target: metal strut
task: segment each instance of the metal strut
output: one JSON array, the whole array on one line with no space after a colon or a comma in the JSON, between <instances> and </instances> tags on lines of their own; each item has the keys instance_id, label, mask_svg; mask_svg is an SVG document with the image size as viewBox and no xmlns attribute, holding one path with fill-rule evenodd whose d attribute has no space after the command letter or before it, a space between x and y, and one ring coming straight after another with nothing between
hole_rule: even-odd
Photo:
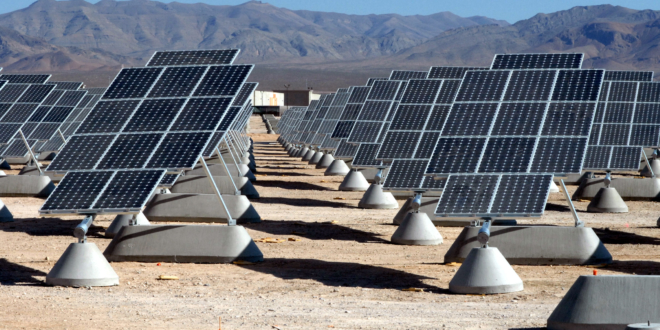
<instances>
[{"instance_id":1,"label":"metal strut","mask_svg":"<svg viewBox=\"0 0 660 330\"><path fill-rule=\"evenodd\" d=\"M236 195L240 195L240 191L235 183L233 178L227 166L225 161L224 161L223 157L219 148L216 148L216 151L221 162L225 171L231 182L234 188L235 194Z\"/></svg>"},{"instance_id":2,"label":"metal strut","mask_svg":"<svg viewBox=\"0 0 660 330\"><path fill-rule=\"evenodd\" d=\"M572 213L575 221L575 227L584 227L584 223L580 220L573 203L572 202L571 198L565 185L563 179L560 179L560 182L563 189L564 194L567 200Z\"/></svg>"},{"instance_id":3,"label":"metal strut","mask_svg":"<svg viewBox=\"0 0 660 330\"><path fill-rule=\"evenodd\" d=\"M86 243L86 239L87 239L86 235L93 222L96 215L87 215L82 221L82 222L75 227L74 232L74 236L78 239L78 243Z\"/></svg>"},{"instance_id":4,"label":"metal strut","mask_svg":"<svg viewBox=\"0 0 660 330\"><path fill-rule=\"evenodd\" d=\"M205 161L203 157L201 155L200 160L208 178L214 190L217 197L224 209L226 213L228 221L228 225L232 226L236 225L236 220L232 218L227 206L223 199L221 194Z\"/></svg>"},{"instance_id":5,"label":"metal strut","mask_svg":"<svg viewBox=\"0 0 660 330\"><path fill-rule=\"evenodd\" d=\"M645 161L647 165L647 167L651 173L653 179L654 177L655 179L655 174L653 171L651 164L648 159L645 152L642 149L642 154L644 157ZM658 149L655 149L653 154L656 156L658 151Z\"/></svg>"},{"instance_id":6,"label":"metal strut","mask_svg":"<svg viewBox=\"0 0 660 330\"><path fill-rule=\"evenodd\" d=\"M42 170L41 171L40 165L35 156L21 129L19 129L19 131L21 138L23 141L25 146L29 153L31 158L35 164L35 165L38 170L40 174L38 175L43 176L44 174Z\"/></svg>"}]
</instances>

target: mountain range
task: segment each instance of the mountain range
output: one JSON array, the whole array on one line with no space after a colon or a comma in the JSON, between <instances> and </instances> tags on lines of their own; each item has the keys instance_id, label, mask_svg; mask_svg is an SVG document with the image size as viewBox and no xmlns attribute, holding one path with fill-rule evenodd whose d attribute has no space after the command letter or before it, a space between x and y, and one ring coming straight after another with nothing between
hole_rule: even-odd
<instances>
[{"instance_id":1,"label":"mountain range","mask_svg":"<svg viewBox=\"0 0 660 330\"><path fill-rule=\"evenodd\" d=\"M115 1L102 0L94 4L81 0L39 0L24 9L0 15L0 66L11 72L87 72L91 73L106 72L111 75L123 66L143 65L155 50L170 49L241 48L239 62L258 64L253 76L265 86L293 80L295 87L301 87L303 76L322 88L332 89L347 86L339 84L363 84L366 76L387 74L391 69L415 69L426 70L433 65L488 65L496 53L547 52L582 52L586 54L585 66L615 69L658 70L660 59L660 11L631 9L608 5L577 7L549 14L540 14L513 24L482 16L464 18L448 12L425 15L404 16L395 14L375 15L357 15L284 9L254 0L237 6L217 6L201 4L164 3L146 0Z\"/></svg>"}]
</instances>

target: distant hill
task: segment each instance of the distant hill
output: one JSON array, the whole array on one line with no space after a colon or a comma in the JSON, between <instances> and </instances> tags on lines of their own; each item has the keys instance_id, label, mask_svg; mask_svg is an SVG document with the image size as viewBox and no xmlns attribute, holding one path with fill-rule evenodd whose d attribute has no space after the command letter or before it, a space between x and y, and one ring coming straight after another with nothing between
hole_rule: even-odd
<instances>
[{"instance_id":1,"label":"distant hill","mask_svg":"<svg viewBox=\"0 0 660 330\"><path fill-rule=\"evenodd\" d=\"M376 64L390 66L396 64L409 67L425 67L433 65L489 65L495 53L548 52L581 52L587 54L584 66L614 69L632 69L660 71L660 11L645 10L639 11L617 6L604 5L600 6L576 7L569 10L548 14L540 14L509 26L478 26L462 28L446 31L423 43L384 59Z\"/></svg>"},{"instance_id":2,"label":"distant hill","mask_svg":"<svg viewBox=\"0 0 660 330\"><path fill-rule=\"evenodd\" d=\"M99 49L120 55L145 59L156 50L172 49L225 48L233 47L242 49L241 60L247 62L265 63L300 62L321 62L331 60L356 60L391 55L420 44L444 31L456 28L486 24L508 25L508 23L483 17L463 18L448 12L427 15L403 16L394 14L382 15L359 15L306 11L294 11L255 1L236 6L215 6L204 4L163 3L145 0L118 1L104 0L94 4L81 0L58 1L51 0L39 0L24 9L0 15L0 25L59 46L71 46L83 49Z\"/></svg>"},{"instance_id":3,"label":"distant hill","mask_svg":"<svg viewBox=\"0 0 660 330\"><path fill-rule=\"evenodd\" d=\"M73 72L94 72L89 80L106 83L122 65L142 65L155 50L180 49L241 48L239 62L259 64L250 79L260 81L260 88L279 88L283 82L294 84L292 88L313 87L324 90L331 90L348 85L364 84L367 76L383 76L393 69L427 69L434 65L488 65L496 53L545 52L582 52L586 54L585 66L613 69L632 69L660 71L660 11L638 10L608 5L577 7L549 14L540 14L513 24L484 17L460 17L448 12L426 15L404 16L394 14L382 15L352 15L333 13L289 10L254 1L235 6L216 6L200 4L163 3L145 0L118 1L104 0L94 4L81 0L58 1L40 0L22 10L0 15L0 65L11 71L58 72L65 77L72 76Z\"/></svg>"}]
</instances>

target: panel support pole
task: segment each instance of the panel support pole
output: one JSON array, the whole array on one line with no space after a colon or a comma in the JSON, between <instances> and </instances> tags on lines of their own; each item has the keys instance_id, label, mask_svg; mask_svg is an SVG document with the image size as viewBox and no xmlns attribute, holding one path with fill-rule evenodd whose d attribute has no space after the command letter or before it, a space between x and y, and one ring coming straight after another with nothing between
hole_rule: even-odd
<instances>
[{"instance_id":1,"label":"panel support pole","mask_svg":"<svg viewBox=\"0 0 660 330\"><path fill-rule=\"evenodd\" d=\"M240 191L236 185L232 176L222 156L221 152L219 148L216 148L216 151L222 164L224 169L232 184L234 188L235 194L236 196L240 195Z\"/></svg>"},{"instance_id":2,"label":"panel support pole","mask_svg":"<svg viewBox=\"0 0 660 330\"><path fill-rule=\"evenodd\" d=\"M35 164L35 165L39 172L39 175L42 176L44 175L42 169L41 171L40 165L26 139L21 129L19 129L19 132L25 146L29 153L31 158Z\"/></svg>"},{"instance_id":3,"label":"panel support pole","mask_svg":"<svg viewBox=\"0 0 660 330\"><path fill-rule=\"evenodd\" d=\"M584 227L584 223L580 220L578 215L572 202L571 198L565 185L563 179L560 179L560 181L565 197L568 202L570 208L574 219L575 221L575 227Z\"/></svg>"},{"instance_id":4,"label":"panel support pole","mask_svg":"<svg viewBox=\"0 0 660 330\"><path fill-rule=\"evenodd\" d=\"M236 220L232 218L232 217L226 204L225 203L212 175L202 155L200 159L200 160L203 166L207 176L214 190L217 197L226 213L229 227L230 226L232 226L236 225Z\"/></svg>"}]
</instances>

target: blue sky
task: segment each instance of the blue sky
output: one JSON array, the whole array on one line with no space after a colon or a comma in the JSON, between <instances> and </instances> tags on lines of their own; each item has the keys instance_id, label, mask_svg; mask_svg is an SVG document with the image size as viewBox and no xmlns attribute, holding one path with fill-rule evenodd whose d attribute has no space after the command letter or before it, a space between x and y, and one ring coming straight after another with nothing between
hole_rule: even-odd
<instances>
[{"instance_id":1,"label":"blue sky","mask_svg":"<svg viewBox=\"0 0 660 330\"><path fill-rule=\"evenodd\" d=\"M283 7L291 9L302 9L318 11L327 11L354 14L372 14L395 13L406 15L420 14L424 15L444 11L449 11L463 17L480 15L505 20L511 23L528 18L538 13L549 13L570 8L575 6L594 5L607 3L635 9L649 9L660 10L660 0L631 0L623 1L617 0L608 2L585 0L553 0L549 1L527 0L269 0L264 1L279 7ZM0 13L7 12L23 8L34 2L36 0L2 0L2 6L0 6ZM233 5L243 3L248 0L178 0L178 2L191 3L203 2L215 5ZM171 2L168 0L161 0L161 2ZM97 2L97 0L92 0L88 2Z\"/></svg>"}]
</instances>

